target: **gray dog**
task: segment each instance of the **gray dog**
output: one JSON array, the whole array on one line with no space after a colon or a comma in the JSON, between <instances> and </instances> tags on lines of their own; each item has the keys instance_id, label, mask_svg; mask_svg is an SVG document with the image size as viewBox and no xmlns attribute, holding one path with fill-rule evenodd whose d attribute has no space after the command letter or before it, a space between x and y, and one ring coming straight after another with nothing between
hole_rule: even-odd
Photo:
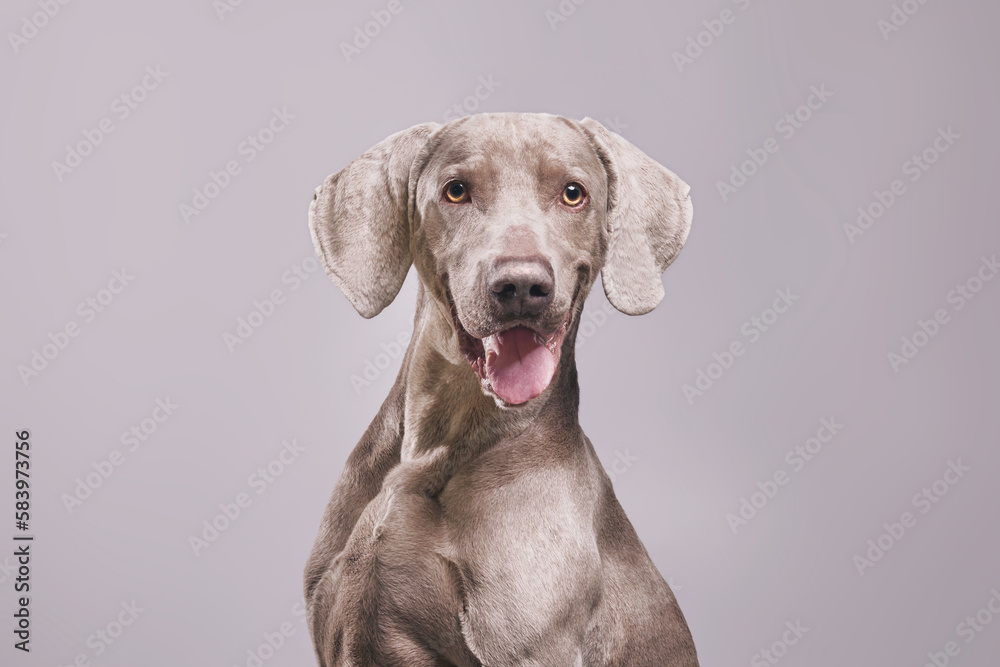
<instances>
[{"instance_id":1,"label":"gray dog","mask_svg":"<svg viewBox=\"0 0 1000 667\"><path fill-rule=\"evenodd\" d=\"M394 299L413 263L420 279L413 335L393 388L350 457L328 505L305 574L308 623L321 666L618 666L693 667L698 664L692 637L674 597L628 521L592 445L578 424L579 391L573 346L583 305L599 271L608 300L620 311L635 316L652 310L664 296L661 276L686 241L693 212L687 184L628 142L590 118L579 122L550 114L480 114L444 124L421 124L387 138L318 187L310 209L310 232L329 275L363 317L374 317Z\"/></svg>"}]
</instances>

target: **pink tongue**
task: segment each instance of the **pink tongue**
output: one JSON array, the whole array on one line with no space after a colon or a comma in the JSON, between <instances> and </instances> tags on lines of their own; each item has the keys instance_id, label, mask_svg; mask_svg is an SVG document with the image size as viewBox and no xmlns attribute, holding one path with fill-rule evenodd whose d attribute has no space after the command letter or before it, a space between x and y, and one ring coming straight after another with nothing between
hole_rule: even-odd
<instances>
[{"instance_id":1,"label":"pink tongue","mask_svg":"<svg viewBox=\"0 0 1000 667\"><path fill-rule=\"evenodd\" d=\"M556 366L555 355L546 347L538 343L533 332L525 327L516 327L507 331L491 336L493 340L487 341L487 371L491 386L496 394L510 404L521 404L537 396L544 391L552 379Z\"/></svg>"}]
</instances>

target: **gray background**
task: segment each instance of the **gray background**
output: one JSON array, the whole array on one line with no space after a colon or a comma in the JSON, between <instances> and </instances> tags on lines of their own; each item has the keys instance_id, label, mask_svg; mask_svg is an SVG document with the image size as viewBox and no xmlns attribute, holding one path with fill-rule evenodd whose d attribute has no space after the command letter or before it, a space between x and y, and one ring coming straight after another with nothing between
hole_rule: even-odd
<instances>
[{"instance_id":1,"label":"gray background","mask_svg":"<svg viewBox=\"0 0 1000 667\"><path fill-rule=\"evenodd\" d=\"M616 492L658 567L674 586L705 665L748 665L797 621L809 630L780 660L785 665L922 665L951 640L962 650L950 665L993 666L1000 651L1000 618L965 642L956 627L1000 590L997 526L1000 279L989 282L959 311L947 295L1000 249L995 207L998 143L998 5L986 1L928 2L886 39L878 25L893 14L892 2L713 1L663 4L589 0L553 24L558 2L469 3L411 0L350 63L340 50L387 2L244 1L221 19L209 0L166 3L78 0L65 6L15 52L8 36L0 47L0 257L2 330L0 504L5 544L13 528L13 431L30 428L32 445L33 649L29 657L11 649L12 558L0 556L0 663L69 666L81 653L95 665L244 665L268 634L290 621L295 632L264 665L311 665L311 649L300 613L301 573L323 508L346 457L387 393L400 361L391 343L411 327L415 276L383 315L365 322L320 271L294 288L286 272L314 257L305 215L315 185L387 135L464 105L467 111L541 111L602 120L691 184L696 216L687 247L665 275L666 298L644 318L588 316L579 356L583 425L615 479ZM771 136L781 148L725 202L716 184ZM51 166L107 116L116 127L61 183ZM736 535L725 518L781 469L791 478ZM843 229L897 178L907 191L853 244ZM917 521L880 561L860 574L854 560L907 510ZM198 556L188 541L241 492L252 504ZM231 159L242 171L188 224L178 210ZM894 371L887 357L941 308L950 318L911 361ZM232 353L223 338L275 288L286 300ZM745 351L692 405L682 390L735 340ZM125 461L71 513L62 498L117 449ZM80 331L38 375L23 381L18 369L71 321ZM799 300L753 343L740 329L771 305L776 289L790 289ZM815 435L824 416L844 426L799 473L784 455ZM914 183L902 167L948 127L961 137ZM957 460L970 470L924 515L911 500ZM119 439L166 398L179 406L134 453ZM293 439L305 450L259 496L249 478ZM90 323L76 309L124 268L135 279ZM133 600L144 611L100 656L86 642ZM727 7L734 20L681 72L673 58ZM123 121L111 102L141 82L147 65L169 74ZM269 123L274 107L295 117L251 163L237 148ZM812 85L834 94L788 139L774 125L808 100ZM2 32L19 32L40 5L13 0L0 13ZM599 287L586 307L591 314L609 308ZM479 78L499 83L475 99ZM351 385L369 366L370 385Z\"/></svg>"}]
</instances>

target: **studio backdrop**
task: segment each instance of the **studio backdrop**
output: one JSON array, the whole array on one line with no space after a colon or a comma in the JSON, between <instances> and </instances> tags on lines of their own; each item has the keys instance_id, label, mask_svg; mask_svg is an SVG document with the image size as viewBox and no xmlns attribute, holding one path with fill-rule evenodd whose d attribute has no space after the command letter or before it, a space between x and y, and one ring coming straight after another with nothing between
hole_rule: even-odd
<instances>
[{"instance_id":1,"label":"studio backdrop","mask_svg":"<svg viewBox=\"0 0 1000 667\"><path fill-rule=\"evenodd\" d=\"M651 314L630 318L611 307L598 281L583 311L577 342L581 420L635 529L680 602L704 665L864 665L989 667L1000 653L999 484L1000 276L997 206L999 6L992 2L725 0L662 3L556 0L491 3L450 0L190 0L147 4L115 0L11 0L0 11L0 277L0 423L4 430L0 473L0 664L40 666L315 665L305 619L301 576L327 500L350 452L391 388L412 330L418 281L413 269L391 307L365 321L324 273L310 238L306 214L316 186L382 139L415 124L501 110L593 118L678 174L690 187L695 216L685 248L663 276L665 298Z\"/></svg>"}]
</instances>

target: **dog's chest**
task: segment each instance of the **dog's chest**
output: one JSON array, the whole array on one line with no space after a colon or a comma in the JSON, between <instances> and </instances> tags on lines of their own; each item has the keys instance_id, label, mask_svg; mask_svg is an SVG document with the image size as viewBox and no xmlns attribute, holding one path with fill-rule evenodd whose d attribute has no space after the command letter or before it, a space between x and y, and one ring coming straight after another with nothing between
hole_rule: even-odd
<instances>
[{"instance_id":1,"label":"dog's chest","mask_svg":"<svg viewBox=\"0 0 1000 667\"><path fill-rule=\"evenodd\" d=\"M503 663L502 657L519 650L532 637L547 637L556 642L556 635L566 634L580 640L600 590L600 561L594 531L592 497L566 469L542 469L501 480L457 475L439 496L449 557L455 562L464 606L463 630L473 649L485 659L484 653Z\"/></svg>"}]
</instances>

